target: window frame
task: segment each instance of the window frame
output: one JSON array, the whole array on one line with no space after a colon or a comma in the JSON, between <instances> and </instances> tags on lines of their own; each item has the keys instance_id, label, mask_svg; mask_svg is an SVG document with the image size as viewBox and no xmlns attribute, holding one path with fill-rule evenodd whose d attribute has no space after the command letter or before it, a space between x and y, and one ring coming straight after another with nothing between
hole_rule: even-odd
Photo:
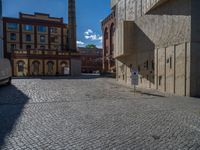
<instances>
[{"instance_id":1,"label":"window frame","mask_svg":"<svg viewBox=\"0 0 200 150\"><path fill-rule=\"evenodd\" d=\"M18 28L18 23L10 22L8 24L7 22L7 27L8 29L17 30ZM15 26L14 27L14 25L15 25Z\"/></svg>"}]
</instances>

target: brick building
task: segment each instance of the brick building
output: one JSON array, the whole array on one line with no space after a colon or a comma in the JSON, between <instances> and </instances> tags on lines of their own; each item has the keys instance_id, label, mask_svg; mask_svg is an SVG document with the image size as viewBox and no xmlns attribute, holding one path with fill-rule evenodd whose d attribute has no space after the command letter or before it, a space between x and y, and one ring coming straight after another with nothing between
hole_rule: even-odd
<instances>
[{"instance_id":1,"label":"brick building","mask_svg":"<svg viewBox=\"0 0 200 150\"><path fill-rule=\"evenodd\" d=\"M119 82L127 84L131 84L131 73L133 69L138 71L139 75L139 83L138 87L156 89L160 91L183 96L200 96L200 52L199 50L200 46L199 42L200 28L200 16L199 14L200 2L196 0L140 0L111 0L111 9L116 11L115 49L116 67L117 72L116 75Z\"/></svg>"},{"instance_id":2,"label":"brick building","mask_svg":"<svg viewBox=\"0 0 200 150\"><path fill-rule=\"evenodd\" d=\"M113 12L102 21L102 26L103 40L103 71L109 73L115 73L116 71L114 55L114 43L113 43L115 28L115 11L111 11Z\"/></svg>"},{"instance_id":3,"label":"brick building","mask_svg":"<svg viewBox=\"0 0 200 150\"><path fill-rule=\"evenodd\" d=\"M38 13L33 14L29 14L19 13L19 18L15 18L3 17L4 39L4 57L8 58L11 60L13 68L13 76L27 76L50 75L76 75L80 74L80 69L81 65L80 60L80 55L77 50L76 45L76 31L75 4L75 0L69 0L69 7L68 24L63 23L63 18L58 18L52 17L48 14Z\"/></svg>"},{"instance_id":4,"label":"brick building","mask_svg":"<svg viewBox=\"0 0 200 150\"><path fill-rule=\"evenodd\" d=\"M81 69L82 73L91 73L99 71L100 73L102 70L102 60L103 50L98 48L89 48L79 47L78 49L81 55L81 59L82 63Z\"/></svg>"}]
</instances>

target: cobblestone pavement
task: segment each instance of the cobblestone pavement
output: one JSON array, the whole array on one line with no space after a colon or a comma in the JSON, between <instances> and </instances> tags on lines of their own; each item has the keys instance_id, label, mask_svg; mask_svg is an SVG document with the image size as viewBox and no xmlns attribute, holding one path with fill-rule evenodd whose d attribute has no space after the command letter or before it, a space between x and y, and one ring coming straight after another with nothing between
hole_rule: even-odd
<instances>
[{"instance_id":1,"label":"cobblestone pavement","mask_svg":"<svg viewBox=\"0 0 200 150\"><path fill-rule=\"evenodd\" d=\"M105 150L109 149L114 150L138 150L142 149L146 150L157 149L165 150L167 149L180 150L189 149L193 150L200 149L200 99L177 97L165 97L149 95L134 94L130 88L121 86L115 83L113 79L101 78L90 78L84 77L79 79L54 78L32 79L13 79L13 85L0 87L0 149L24 149L59 150L69 149L76 150Z\"/></svg>"}]
</instances>

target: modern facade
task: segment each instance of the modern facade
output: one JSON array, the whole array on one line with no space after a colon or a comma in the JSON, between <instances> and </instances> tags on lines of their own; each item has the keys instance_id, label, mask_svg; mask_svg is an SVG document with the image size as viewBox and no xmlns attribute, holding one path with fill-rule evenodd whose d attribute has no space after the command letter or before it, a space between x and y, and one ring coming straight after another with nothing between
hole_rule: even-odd
<instances>
[{"instance_id":1,"label":"modern facade","mask_svg":"<svg viewBox=\"0 0 200 150\"><path fill-rule=\"evenodd\" d=\"M115 11L111 11L113 12L102 21L102 26L103 40L103 71L109 73L115 73L116 71L114 55L114 40L115 24L116 23L115 18Z\"/></svg>"},{"instance_id":2,"label":"modern facade","mask_svg":"<svg viewBox=\"0 0 200 150\"><path fill-rule=\"evenodd\" d=\"M199 16L200 1L194 0L111 0L111 8L116 11L116 19L115 46L115 50L114 54L116 59L117 80L122 83L131 84L131 73L133 70L137 70L139 74L139 83L138 87L156 89L160 91L183 96L200 96L200 51L199 52L200 44L199 38L200 32L200 14Z\"/></svg>"},{"instance_id":3,"label":"modern facade","mask_svg":"<svg viewBox=\"0 0 200 150\"><path fill-rule=\"evenodd\" d=\"M81 64L81 69L82 73L88 73L101 72L102 70L102 60L103 50L98 48L91 48L79 47L78 49L80 53L81 57L82 65Z\"/></svg>"}]
</instances>

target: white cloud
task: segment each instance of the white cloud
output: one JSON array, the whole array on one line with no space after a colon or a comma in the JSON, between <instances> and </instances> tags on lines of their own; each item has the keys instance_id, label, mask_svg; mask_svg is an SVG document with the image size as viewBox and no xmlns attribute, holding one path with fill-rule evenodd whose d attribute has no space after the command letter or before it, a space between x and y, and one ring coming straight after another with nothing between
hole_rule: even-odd
<instances>
[{"instance_id":1,"label":"white cloud","mask_svg":"<svg viewBox=\"0 0 200 150\"><path fill-rule=\"evenodd\" d=\"M94 32L92 31L94 30L88 29L84 32L84 35L85 39L93 41L100 41L102 44L102 36L97 34Z\"/></svg>"},{"instance_id":2,"label":"white cloud","mask_svg":"<svg viewBox=\"0 0 200 150\"><path fill-rule=\"evenodd\" d=\"M77 41L78 46L79 45L83 45L81 46L85 45L85 43L81 41Z\"/></svg>"},{"instance_id":3,"label":"white cloud","mask_svg":"<svg viewBox=\"0 0 200 150\"><path fill-rule=\"evenodd\" d=\"M90 29L89 29L83 33L86 35L94 34L92 33L94 32Z\"/></svg>"}]
</instances>

